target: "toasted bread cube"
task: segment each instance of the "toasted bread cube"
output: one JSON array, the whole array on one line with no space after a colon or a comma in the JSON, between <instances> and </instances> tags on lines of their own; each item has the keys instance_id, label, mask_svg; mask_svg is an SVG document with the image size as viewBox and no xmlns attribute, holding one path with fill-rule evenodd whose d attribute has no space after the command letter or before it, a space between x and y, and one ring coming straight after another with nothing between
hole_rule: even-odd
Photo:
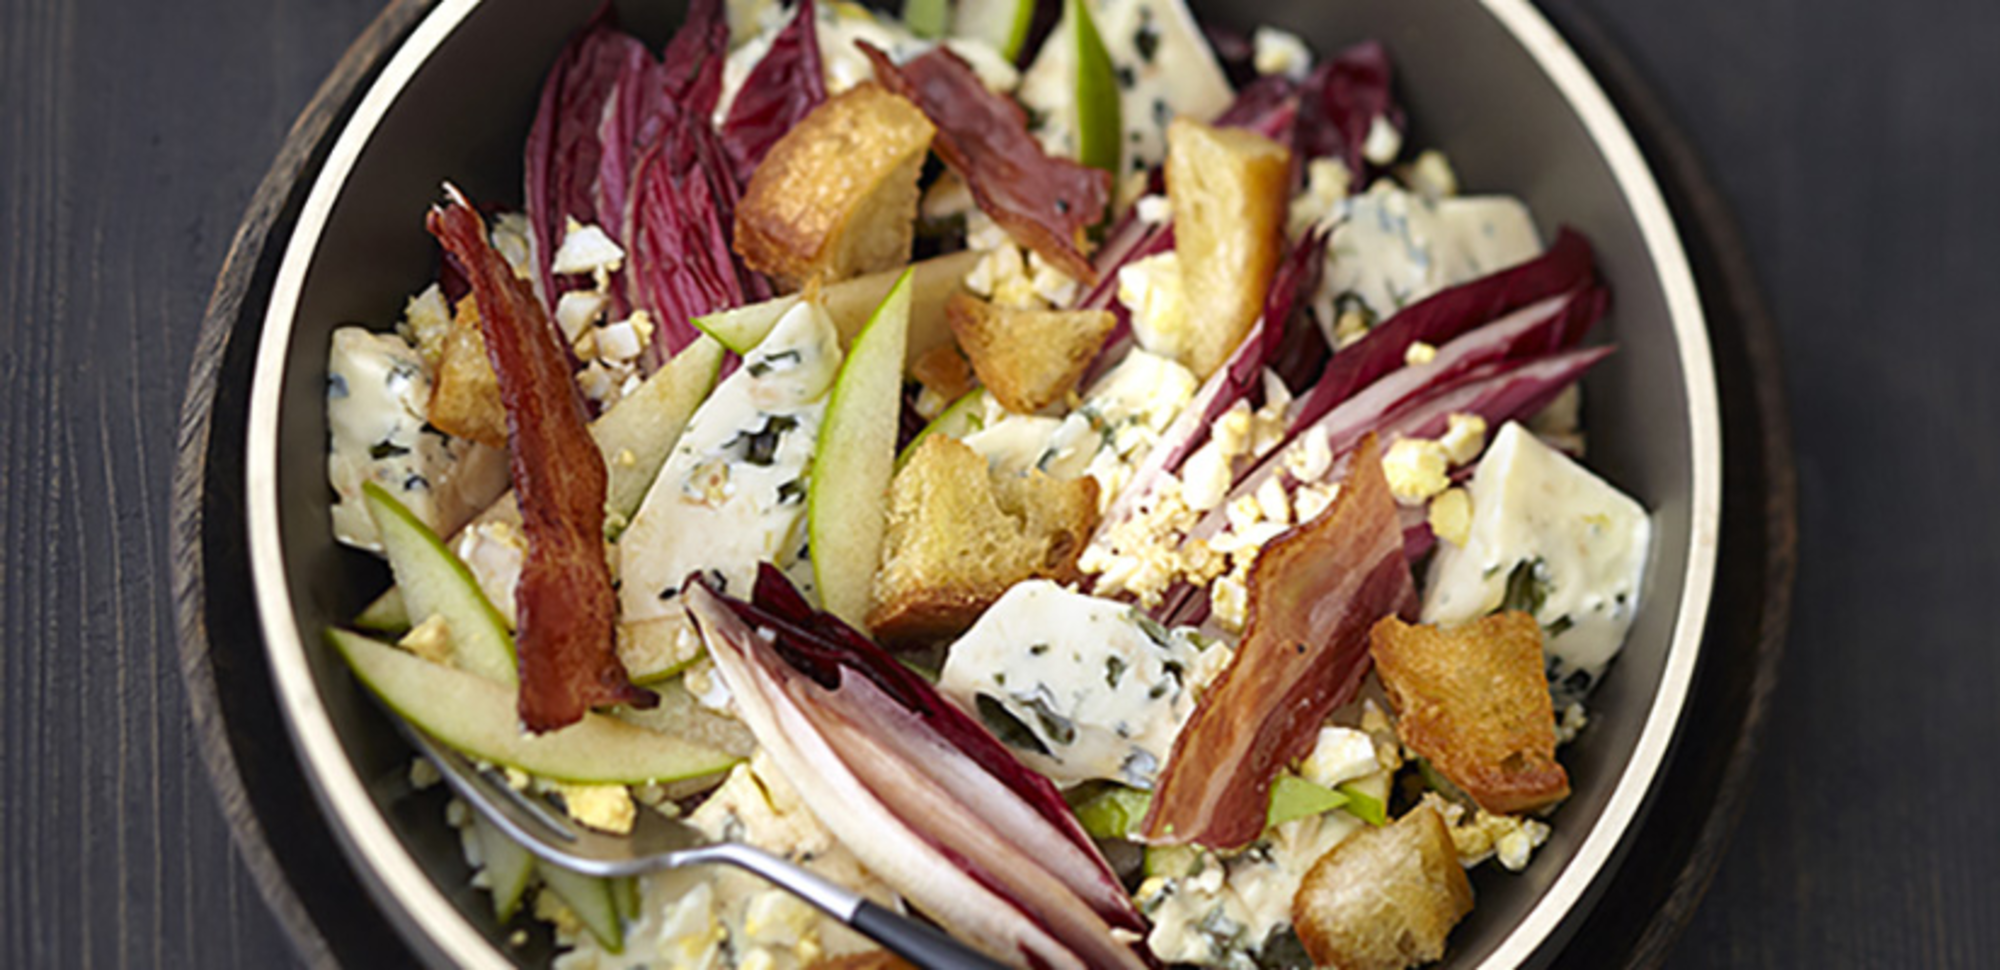
<instances>
[{"instance_id":1,"label":"toasted bread cube","mask_svg":"<svg viewBox=\"0 0 2000 970\"><path fill-rule=\"evenodd\" d=\"M939 399L947 403L956 400L974 389L973 372L960 348L951 341L938 345L916 357L909 367L910 376Z\"/></svg>"},{"instance_id":2,"label":"toasted bread cube","mask_svg":"<svg viewBox=\"0 0 2000 970\"><path fill-rule=\"evenodd\" d=\"M954 438L934 434L923 441L892 482L883 564L876 577L868 625L879 638L891 641L929 640L959 634L1014 584L1035 577L1071 584L1082 578L1076 562L1097 521L1097 485L1093 478L1059 481L1033 471L1027 476L993 475L985 458Z\"/></svg>"},{"instance_id":3,"label":"toasted bread cube","mask_svg":"<svg viewBox=\"0 0 2000 970\"><path fill-rule=\"evenodd\" d=\"M919 199L918 178L935 127L914 104L873 83L865 83L821 104L776 142L752 176L735 215L734 246L750 267L770 275L792 290L812 281L833 282L864 273L899 267L909 261Z\"/></svg>"},{"instance_id":4,"label":"toasted bread cube","mask_svg":"<svg viewBox=\"0 0 2000 970\"><path fill-rule=\"evenodd\" d=\"M458 302L450 330L443 339L427 415L430 424L449 434L503 449L507 444L508 427L498 379L488 357L476 302L470 293Z\"/></svg>"},{"instance_id":5,"label":"toasted bread cube","mask_svg":"<svg viewBox=\"0 0 2000 970\"><path fill-rule=\"evenodd\" d=\"M946 304L951 330L981 381L1009 411L1031 414L1059 400L1076 387L1117 321L1107 310L1045 310L996 306L969 293L959 292Z\"/></svg>"},{"instance_id":6,"label":"toasted bread cube","mask_svg":"<svg viewBox=\"0 0 2000 970\"><path fill-rule=\"evenodd\" d=\"M1569 796L1566 770L1556 761L1556 725L1544 667L1542 630L1530 614L1510 610L1455 627L1411 626L1392 616L1383 619L1371 630L1371 651L1396 717L1399 738L1489 813L1508 814L1537 810Z\"/></svg>"},{"instance_id":7,"label":"toasted bread cube","mask_svg":"<svg viewBox=\"0 0 2000 970\"><path fill-rule=\"evenodd\" d=\"M1294 897L1292 911L1295 930L1315 965L1353 970L1397 970L1441 959L1450 930L1473 908L1473 893L1441 816L1431 805L1420 805L1389 826L1361 828L1326 853L1309 869Z\"/></svg>"},{"instance_id":8,"label":"toasted bread cube","mask_svg":"<svg viewBox=\"0 0 2000 970\"><path fill-rule=\"evenodd\" d=\"M1261 315L1270 282L1280 260L1287 214L1291 151L1276 142L1248 130L1214 127L1180 116L1169 125L1166 182L1174 216L1175 243L1194 327L1185 364L1204 379L1221 367Z\"/></svg>"}]
</instances>

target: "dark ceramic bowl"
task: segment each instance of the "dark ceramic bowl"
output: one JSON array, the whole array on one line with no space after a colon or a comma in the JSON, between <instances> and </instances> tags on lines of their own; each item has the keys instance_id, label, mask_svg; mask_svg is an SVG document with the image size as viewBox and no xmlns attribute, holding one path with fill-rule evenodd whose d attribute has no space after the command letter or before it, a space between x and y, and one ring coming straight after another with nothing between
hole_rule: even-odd
<instances>
[{"instance_id":1,"label":"dark ceramic bowl","mask_svg":"<svg viewBox=\"0 0 2000 970\"><path fill-rule=\"evenodd\" d=\"M1641 610L1623 653L1593 697L1591 727L1566 754L1575 792L1556 817L1554 834L1523 875L1480 871L1477 910L1451 937L1451 966L1507 966L1544 961L1560 948L1611 878L1677 733L1710 599L1720 516L1720 429L1707 332L1677 231L1632 137L1576 56L1527 0L1288 0L1196 4L1197 12L1239 28L1267 22L1297 32L1322 53L1371 36L1386 42L1398 69L1399 91L1416 124L1412 144L1446 149L1467 186L1522 195L1548 234L1560 223L1581 227L1595 244L1616 301L1606 332L1622 348L1586 381L1592 465L1655 512L1655 536ZM332 329L345 322L394 320L405 296L430 281L436 255L421 218L448 177L482 200L519 200L521 147L544 72L567 36L591 14L599 0L444 0L418 25L372 85L333 145L282 255L258 350L247 445L247 497L255 591L279 699L305 772L375 900L419 952L439 963L490 966L545 958L546 944L508 949L433 798L413 798L405 781L410 753L317 632L351 616L386 582L380 565L336 546L330 534L324 478L324 361ZM626 24L657 41L679 20L679 3L623 4Z\"/></svg>"}]
</instances>

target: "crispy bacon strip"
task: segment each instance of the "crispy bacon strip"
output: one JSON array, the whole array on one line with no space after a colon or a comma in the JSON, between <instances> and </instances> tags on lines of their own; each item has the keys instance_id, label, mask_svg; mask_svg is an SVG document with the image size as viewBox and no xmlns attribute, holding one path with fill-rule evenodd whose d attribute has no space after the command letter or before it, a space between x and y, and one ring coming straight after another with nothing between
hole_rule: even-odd
<instances>
[{"instance_id":1,"label":"crispy bacon strip","mask_svg":"<svg viewBox=\"0 0 2000 970\"><path fill-rule=\"evenodd\" d=\"M877 79L892 91L914 102L937 127L934 147L947 164L964 177L979 207L1017 239L1068 275L1089 285L1098 283L1098 273L1081 249L1084 230L1102 220L1110 196L1111 180L1109 173L1046 154L1027 130L1027 116L1019 104L986 90L967 63L941 46L898 68L887 54L865 42L857 43L874 64Z\"/></svg>"},{"instance_id":2,"label":"crispy bacon strip","mask_svg":"<svg viewBox=\"0 0 2000 970\"><path fill-rule=\"evenodd\" d=\"M516 591L520 685L518 711L527 729L538 734L577 722L590 707L618 703L651 706L658 696L632 684L615 651L616 600L601 543L607 472L587 430L584 407L539 300L490 245L483 221L462 194L448 186L449 202L430 211L426 227L465 269L481 311L481 326L508 418L510 468L529 545Z\"/></svg>"},{"instance_id":3,"label":"crispy bacon strip","mask_svg":"<svg viewBox=\"0 0 2000 970\"><path fill-rule=\"evenodd\" d=\"M1259 556L1249 579L1249 618L1243 644L1218 681L1204 695L1175 744L1145 822L1148 841L1236 848L1252 842L1263 831L1272 780L1280 766L1307 753L1324 718L1354 695L1369 665L1368 636L1371 626L1385 615L1414 616L1417 604L1397 510L1380 467L1378 446L1372 434L1362 443L1353 473L1327 512L1273 541Z\"/></svg>"}]
</instances>

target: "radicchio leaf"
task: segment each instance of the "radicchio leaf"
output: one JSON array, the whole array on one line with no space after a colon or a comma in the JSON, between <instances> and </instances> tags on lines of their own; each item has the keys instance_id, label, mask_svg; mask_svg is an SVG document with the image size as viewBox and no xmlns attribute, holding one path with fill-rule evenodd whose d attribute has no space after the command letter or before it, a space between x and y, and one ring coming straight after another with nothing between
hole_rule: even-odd
<instances>
[{"instance_id":1,"label":"radicchio leaf","mask_svg":"<svg viewBox=\"0 0 2000 970\"><path fill-rule=\"evenodd\" d=\"M941 158L964 178L979 208L1020 241L1070 277L1091 285L1099 282L1099 273L1082 251L1085 230L1101 221L1110 197L1111 175L1067 159L1049 156L1027 130L1027 115L1016 102L987 90L969 66L946 47L937 47L898 68L886 53L865 42L858 42L884 86L916 104L938 129L933 144Z\"/></svg>"},{"instance_id":2,"label":"radicchio leaf","mask_svg":"<svg viewBox=\"0 0 2000 970\"><path fill-rule=\"evenodd\" d=\"M1410 345L1420 342L1438 346L1476 328L1529 305L1592 283L1595 263L1589 244L1580 233L1564 226L1551 248L1535 259L1444 290L1405 308L1335 356L1321 379L1302 400L1293 421L1294 428L1306 426L1360 390L1402 367ZM1561 345L1573 345L1602 312L1601 306L1597 314L1569 322Z\"/></svg>"},{"instance_id":3,"label":"radicchio leaf","mask_svg":"<svg viewBox=\"0 0 2000 970\"><path fill-rule=\"evenodd\" d=\"M1356 470L1325 513L1276 539L1259 554L1249 578L1248 622L1242 644L1218 680L1203 695L1175 743L1152 800L1144 828L1149 841L1236 848L1254 841L1263 832L1272 781L1280 767L1308 752L1325 717L1353 696L1368 668L1368 630L1385 615L1414 616L1417 602L1396 508L1380 466L1376 441L1370 436L1359 449Z\"/></svg>"},{"instance_id":4,"label":"radicchio leaf","mask_svg":"<svg viewBox=\"0 0 2000 970\"><path fill-rule=\"evenodd\" d=\"M814 0L801 0L791 23L775 37L770 48L745 79L723 123L722 137L731 157L738 183L747 185L752 173L774 144L827 97L817 35Z\"/></svg>"},{"instance_id":5,"label":"radicchio leaf","mask_svg":"<svg viewBox=\"0 0 2000 970\"><path fill-rule=\"evenodd\" d=\"M1298 121L1298 150L1306 160L1330 156L1340 158L1359 181L1371 170L1363 152L1371 130L1379 120L1403 129L1403 113L1391 94L1392 72L1386 49L1378 41L1366 41L1342 51L1316 68L1302 85Z\"/></svg>"},{"instance_id":6,"label":"radicchio leaf","mask_svg":"<svg viewBox=\"0 0 2000 970\"><path fill-rule=\"evenodd\" d=\"M688 582L688 607L754 733L818 815L871 869L948 927L999 956L1036 965L1140 967L1144 962L1112 936L1113 926L1137 932L1145 925L1050 783L1019 765L996 740L866 637L806 605L776 571L767 567L758 577L756 603L746 603L717 594L698 575Z\"/></svg>"},{"instance_id":7,"label":"radicchio leaf","mask_svg":"<svg viewBox=\"0 0 2000 970\"><path fill-rule=\"evenodd\" d=\"M608 2L564 49L544 81L537 112L525 144L525 206L530 225L538 287L546 309L552 309L561 293L588 284L578 279L555 279L551 267L569 219L598 224L614 234L619 221L618 210L599 210L594 192L602 150L598 128L608 98L619 79L630 71L633 63L651 60L641 43L619 29Z\"/></svg>"},{"instance_id":8,"label":"radicchio leaf","mask_svg":"<svg viewBox=\"0 0 2000 970\"><path fill-rule=\"evenodd\" d=\"M480 309L480 325L507 415L510 469L528 546L515 592L520 685L518 707L523 724L532 732L546 732L577 722L591 707L620 703L650 707L658 696L632 684L615 651L616 598L602 544L607 475L602 458L588 432L584 404L571 377L568 362L540 302L488 242L483 221L455 188L448 203L429 212L427 228L465 268Z\"/></svg>"}]
</instances>

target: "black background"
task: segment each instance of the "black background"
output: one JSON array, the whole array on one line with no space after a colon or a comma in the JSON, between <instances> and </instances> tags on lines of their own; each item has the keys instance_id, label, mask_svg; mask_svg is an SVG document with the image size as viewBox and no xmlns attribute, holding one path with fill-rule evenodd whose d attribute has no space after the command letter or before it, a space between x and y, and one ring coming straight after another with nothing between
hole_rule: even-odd
<instances>
[{"instance_id":1,"label":"black background","mask_svg":"<svg viewBox=\"0 0 2000 970\"><path fill-rule=\"evenodd\" d=\"M1711 892L1671 961L1674 966L1992 966L2000 963L2000 844L1989 808L2000 793L2000 646L1991 630L2000 542L2000 397L1990 376L2000 355L2000 69L2000 6L1971 0L1551 0L1554 12L1581 12L1606 27L1693 140L1739 220L1784 340L1801 479L1801 564L1790 646L1753 797ZM375 0L0 0L0 591L0 966L270 967L291 955L233 850L195 750L174 649L166 532L175 422L203 305L236 223L293 117L378 7Z\"/></svg>"}]
</instances>

